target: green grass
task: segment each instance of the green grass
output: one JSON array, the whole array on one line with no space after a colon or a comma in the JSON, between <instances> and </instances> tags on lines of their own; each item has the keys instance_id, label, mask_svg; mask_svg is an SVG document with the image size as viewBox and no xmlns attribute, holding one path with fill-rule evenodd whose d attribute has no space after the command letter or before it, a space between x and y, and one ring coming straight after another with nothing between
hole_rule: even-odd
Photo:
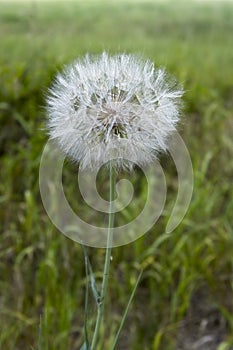
<instances>
[{"instance_id":1,"label":"green grass","mask_svg":"<svg viewBox=\"0 0 233 350\"><path fill-rule=\"evenodd\" d=\"M198 339L199 326L204 318L209 322L213 309L217 316L215 321L225 325L223 329L216 325L208 331L212 334L218 332L222 349L233 349L233 192L232 188L233 154L232 88L233 65L232 35L233 25L233 5L229 3L202 3L181 2L176 4L128 3L47 3L31 2L27 4L1 4L0 19L0 126L0 151L1 161L0 184L0 218L1 224L0 249L0 348L10 350L38 348L38 336L40 328L40 349L58 350L79 349L83 340L85 269L81 247L60 234L52 224L44 211L39 192L38 175L41 153L47 138L44 130L46 117L44 112L45 94L57 70L67 63L87 52L98 53L105 49L111 53L120 51L138 53L153 60L157 65L162 65L182 83L186 89L184 115L180 128L180 132L189 150L193 163L195 182L193 197L188 213L180 226L170 235L163 234L176 196L176 175L172 159L161 157L168 184L168 196L164 213L158 222L150 232L132 244L114 249L109 288L110 292L106 315L109 335L104 338L101 350L108 348L141 267L145 268L144 276L136 295L122 335L119 349L176 350L181 337ZM65 168L65 190L74 209L81 196L75 189L76 182L75 167L68 164ZM145 186L140 174L135 173L133 180L139 197L135 198L135 205L118 218L119 222L133 218L141 206L141 200L145 193ZM105 250L88 248L97 282L101 276ZM94 214L84 204L81 210L84 218ZM90 308L90 321L94 319L94 301ZM101 190L106 193L108 185L102 185ZM103 220L95 214L93 221Z\"/></svg>"}]
</instances>

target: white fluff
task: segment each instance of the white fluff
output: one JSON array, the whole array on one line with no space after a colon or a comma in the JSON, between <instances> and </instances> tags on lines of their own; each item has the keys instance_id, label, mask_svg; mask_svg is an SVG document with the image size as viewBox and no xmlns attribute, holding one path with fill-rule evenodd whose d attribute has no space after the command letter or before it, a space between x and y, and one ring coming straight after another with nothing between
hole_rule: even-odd
<instances>
[{"instance_id":1,"label":"white fluff","mask_svg":"<svg viewBox=\"0 0 233 350\"><path fill-rule=\"evenodd\" d=\"M83 59L77 61L66 68L62 74L58 74L47 99L48 123L49 134L51 138L56 140L67 156L80 163L82 168L94 168L114 156L116 167L131 167L129 160L142 166L152 162L160 151L166 150L167 138L174 130L179 119L179 111L180 99L183 94L183 90L174 90L168 81L164 70L155 68L153 63L149 61L144 61L133 55L122 54L110 56L105 52L98 56L87 56Z\"/></svg>"}]
</instances>

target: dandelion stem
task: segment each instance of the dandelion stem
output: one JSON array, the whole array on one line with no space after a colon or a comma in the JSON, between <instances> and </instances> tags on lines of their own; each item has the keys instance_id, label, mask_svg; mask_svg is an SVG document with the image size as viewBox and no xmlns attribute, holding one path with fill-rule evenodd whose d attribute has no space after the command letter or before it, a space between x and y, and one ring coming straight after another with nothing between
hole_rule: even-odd
<instances>
[{"instance_id":1,"label":"dandelion stem","mask_svg":"<svg viewBox=\"0 0 233 350\"><path fill-rule=\"evenodd\" d=\"M100 300L98 304L97 318L93 338L91 348L91 350L95 350L98 342L101 324L103 319L104 306L105 304L107 288L109 276L110 263L111 259L112 245L113 238L114 218L114 202L115 192L116 176L114 167L111 160L110 163L110 182L109 203L110 201L109 208L109 219L108 228L107 243L104 269L103 278L100 296Z\"/></svg>"}]
</instances>

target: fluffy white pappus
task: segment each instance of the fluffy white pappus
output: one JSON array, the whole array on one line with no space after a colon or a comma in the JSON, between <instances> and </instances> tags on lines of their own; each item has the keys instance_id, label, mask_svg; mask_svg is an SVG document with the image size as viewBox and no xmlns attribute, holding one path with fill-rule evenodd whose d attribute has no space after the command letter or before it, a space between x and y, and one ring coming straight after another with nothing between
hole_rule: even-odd
<instances>
[{"instance_id":1,"label":"fluffy white pappus","mask_svg":"<svg viewBox=\"0 0 233 350\"><path fill-rule=\"evenodd\" d=\"M165 151L169 135L175 130L180 114L180 102L184 90L175 88L174 81L170 82L164 70L160 68L156 69L150 60L144 61L133 55L121 54L110 56L105 52L98 56L86 56L67 67L62 73L58 74L47 98L48 126L50 137L56 140L65 154L75 161L79 163L82 168L94 168L114 157L117 169L123 167L130 168L135 163L141 166L147 165L155 160L159 152Z\"/></svg>"}]
</instances>

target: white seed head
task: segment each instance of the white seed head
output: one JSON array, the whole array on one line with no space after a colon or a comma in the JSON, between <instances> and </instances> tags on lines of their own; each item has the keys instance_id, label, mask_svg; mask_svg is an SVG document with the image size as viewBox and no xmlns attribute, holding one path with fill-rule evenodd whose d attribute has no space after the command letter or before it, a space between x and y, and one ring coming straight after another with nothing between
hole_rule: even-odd
<instances>
[{"instance_id":1,"label":"white seed head","mask_svg":"<svg viewBox=\"0 0 233 350\"><path fill-rule=\"evenodd\" d=\"M180 101L183 94L182 89L174 89L174 83L169 82L163 69L156 69L151 61L144 61L133 55L122 54L110 56L105 52L98 56L87 56L83 59L77 61L66 68L62 74L58 74L47 99L48 123L49 134L51 138L56 140L67 156L76 161L84 168L94 168L114 157L116 167L131 167L132 162L143 166L154 161L160 151L165 151L169 135L174 131L179 118Z\"/></svg>"}]
</instances>

